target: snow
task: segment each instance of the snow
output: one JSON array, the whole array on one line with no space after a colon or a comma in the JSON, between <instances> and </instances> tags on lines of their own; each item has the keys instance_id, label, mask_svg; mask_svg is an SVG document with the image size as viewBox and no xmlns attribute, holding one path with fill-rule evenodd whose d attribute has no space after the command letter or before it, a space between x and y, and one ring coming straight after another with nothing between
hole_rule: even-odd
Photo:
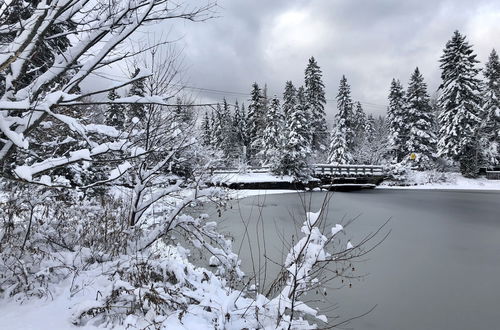
<instances>
[{"instance_id":1,"label":"snow","mask_svg":"<svg viewBox=\"0 0 500 330\"><path fill-rule=\"evenodd\" d=\"M244 189L242 190L234 190L229 193L230 198L239 199L248 197L259 196L263 196L275 194L297 193L299 193L297 191L293 190L265 189L261 189L249 190Z\"/></svg>"},{"instance_id":2,"label":"snow","mask_svg":"<svg viewBox=\"0 0 500 330\"><path fill-rule=\"evenodd\" d=\"M407 185L396 185L392 182L386 181L377 187L377 189L421 189L444 190L485 190L500 191L500 180L491 180L484 178L475 178L475 179L463 177L460 173L440 173L432 171L412 171L409 175L405 183ZM438 176L439 180L435 178Z\"/></svg>"},{"instance_id":3,"label":"snow","mask_svg":"<svg viewBox=\"0 0 500 330\"><path fill-rule=\"evenodd\" d=\"M112 170L110 173L108 180L113 180L118 178L119 177L129 169L133 166L132 165L130 162L126 161L118 166L117 168Z\"/></svg>"},{"instance_id":4,"label":"snow","mask_svg":"<svg viewBox=\"0 0 500 330\"><path fill-rule=\"evenodd\" d=\"M352 243L349 241L348 242L346 248L348 250L353 248L354 247Z\"/></svg>"},{"instance_id":5,"label":"snow","mask_svg":"<svg viewBox=\"0 0 500 330\"><path fill-rule=\"evenodd\" d=\"M343 226L339 224L336 224L335 227L332 228L331 233L332 231L332 236L336 235L339 232L343 230Z\"/></svg>"},{"instance_id":6,"label":"snow","mask_svg":"<svg viewBox=\"0 0 500 330\"><path fill-rule=\"evenodd\" d=\"M215 267L220 265L221 263L219 259L215 256L211 256L209 260L209 264L211 267Z\"/></svg>"},{"instance_id":7,"label":"snow","mask_svg":"<svg viewBox=\"0 0 500 330\"><path fill-rule=\"evenodd\" d=\"M278 182L293 182L294 178L291 176L278 176L268 173L222 173L213 175L212 182L231 184L229 183L255 183Z\"/></svg>"}]
</instances>

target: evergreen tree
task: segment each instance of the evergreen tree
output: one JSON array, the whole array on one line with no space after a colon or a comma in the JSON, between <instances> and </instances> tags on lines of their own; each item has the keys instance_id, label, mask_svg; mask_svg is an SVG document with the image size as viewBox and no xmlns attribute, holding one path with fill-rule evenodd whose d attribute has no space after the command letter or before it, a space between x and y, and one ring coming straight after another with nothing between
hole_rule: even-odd
<instances>
[{"instance_id":1,"label":"evergreen tree","mask_svg":"<svg viewBox=\"0 0 500 330\"><path fill-rule=\"evenodd\" d=\"M435 157L436 139L432 129L433 123L433 115L429 96L427 93L427 86L418 68L416 68L410 79L409 85L406 94L405 111L408 117L407 125L408 127L408 138L406 142L406 154L413 153L417 156L414 163L417 167L423 169L430 168L432 161Z\"/></svg>"},{"instance_id":2,"label":"evergreen tree","mask_svg":"<svg viewBox=\"0 0 500 330\"><path fill-rule=\"evenodd\" d=\"M278 155L282 146L283 121L283 117L280 110L280 104L278 98L275 96L272 100L268 111L266 115L266 127L264 131L263 140L263 149L261 152L264 164L268 165L279 161Z\"/></svg>"},{"instance_id":3,"label":"evergreen tree","mask_svg":"<svg viewBox=\"0 0 500 330\"><path fill-rule=\"evenodd\" d=\"M207 111L205 114L202 124L202 141L203 145L207 147L211 145L212 137L212 131L211 122Z\"/></svg>"},{"instance_id":4,"label":"evergreen tree","mask_svg":"<svg viewBox=\"0 0 500 330\"><path fill-rule=\"evenodd\" d=\"M127 120L130 120L135 117L142 121L146 117L145 108L145 104L130 104L128 109ZM131 84L131 86L128 96L138 96L143 97L146 95L145 84L144 79L140 79L135 81ZM132 76L133 79L139 74L140 70L137 68Z\"/></svg>"},{"instance_id":5,"label":"evergreen tree","mask_svg":"<svg viewBox=\"0 0 500 330\"><path fill-rule=\"evenodd\" d=\"M248 135L249 133L249 129L248 118L247 114L245 110L245 105L243 101L241 108L241 114L242 122L241 126L242 126L241 130L243 145L247 148L247 152L248 154L249 146L250 144Z\"/></svg>"},{"instance_id":6,"label":"evergreen tree","mask_svg":"<svg viewBox=\"0 0 500 330\"><path fill-rule=\"evenodd\" d=\"M114 127L120 130L124 129L125 118L125 114L126 110L124 104L110 104L107 111L105 121L106 125ZM120 97L117 93L115 89L108 92L108 99L112 101L117 99Z\"/></svg>"},{"instance_id":7,"label":"evergreen tree","mask_svg":"<svg viewBox=\"0 0 500 330\"><path fill-rule=\"evenodd\" d=\"M343 76L340 82L338 95L336 96L337 102L338 118L342 118L345 129L345 134L347 146L349 151L351 151L354 143L353 117L353 102L351 98L351 94L350 87L345 76Z\"/></svg>"},{"instance_id":8,"label":"evergreen tree","mask_svg":"<svg viewBox=\"0 0 500 330\"><path fill-rule=\"evenodd\" d=\"M212 114L212 136L211 144L216 150L220 150L222 146L223 140L223 130L221 122L222 120L222 110L220 104L221 103L217 103L216 107Z\"/></svg>"},{"instance_id":9,"label":"evergreen tree","mask_svg":"<svg viewBox=\"0 0 500 330\"><path fill-rule=\"evenodd\" d=\"M363 158L364 159L363 153L366 148L364 148L364 144L366 144L366 131L365 133L366 126L366 122L367 118L363 108L360 102L355 102L355 108L353 118L354 145L353 154L353 161L358 164L364 164Z\"/></svg>"},{"instance_id":10,"label":"evergreen tree","mask_svg":"<svg viewBox=\"0 0 500 330\"><path fill-rule=\"evenodd\" d=\"M285 85L285 89L283 95L283 107L282 105L283 113L284 115L286 120L295 107L297 102L296 97L297 91L292 82L291 81L287 81Z\"/></svg>"},{"instance_id":11,"label":"evergreen tree","mask_svg":"<svg viewBox=\"0 0 500 330\"><path fill-rule=\"evenodd\" d=\"M337 106L338 112L335 118L335 125L331 137L331 142L330 144L328 162L330 163L343 164L353 162L352 152L354 141L352 120L353 116L352 109L352 101L350 95L350 87L347 82L347 80L344 75L340 82L339 91L337 97Z\"/></svg>"},{"instance_id":12,"label":"evergreen tree","mask_svg":"<svg viewBox=\"0 0 500 330\"><path fill-rule=\"evenodd\" d=\"M221 134L219 148L222 150L227 161L230 162L238 157L239 155L236 137L236 131L234 127L229 106L225 98L224 97L223 102L222 110L220 114L220 118Z\"/></svg>"},{"instance_id":13,"label":"evergreen tree","mask_svg":"<svg viewBox=\"0 0 500 330\"><path fill-rule=\"evenodd\" d=\"M279 153L279 161L272 165L272 172L283 175L291 175L297 178L305 178L309 176L311 170L309 162L311 153L310 140L310 132L308 128L307 104L306 102L304 88L300 87L297 91L296 97L297 101L293 109L289 109L288 115L286 118L286 137L282 148L282 152Z\"/></svg>"},{"instance_id":14,"label":"evergreen tree","mask_svg":"<svg viewBox=\"0 0 500 330\"><path fill-rule=\"evenodd\" d=\"M262 148L262 140L263 132L265 128L265 101L262 92L257 83L253 83L252 87L250 103L248 107L248 129L249 151L249 155L253 158Z\"/></svg>"},{"instance_id":15,"label":"evergreen tree","mask_svg":"<svg viewBox=\"0 0 500 330\"><path fill-rule=\"evenodd\" d=\"M485 116L484 125L481 134L484 139L483 142L485 151L486 165L493 166L500 164L500 63L498 55L494 49L493 49L485 66L484 75L486 79L484 111Z\"/></svg>"},{"instance_id":16,"label":"evergreen tree","mask_svg":"<svg viewBox=\"0 0 500 330\"><path fill-rule=\"evenodd\" d=\"M356 102L354 111L353 120L353 122L354 144L356 148L361 144L364 138L365 134L366 119L366 115L362 106L360 102Z\"/></svg>"},{"instance_id":17,"label":"evergreen tree","mask_svg":"<svg viewBox=\"0 0 500 330\"><path fill-rule=\"evenodd\" d=\"M347 146L347 141L345 127L343 123L343 119L340 119L339 121L332 131L330 147L329 146L330 151L328 157L328 163L333 164L348 164L352 162L353 158Z\"/></svg>"},{"instance_id":18,"label":"evergreen tree","mask_svg":"<svg viewBox=\"0 0 500 330\"><path fill-rule=\"evenodd\" d=\"M246 159L247 155L245 150L247 147L247 128L245 114L244 104L242 104L241 110L239 105L237 99L235 102L235 107L233 119L233 127L235 134L235 144L237 148L240 158ZM242 153L245 151L245 154Z\"/></svg>"},{"instance_id":19,"label":"evergreen tree","mask_svg":"<svg viewBox=\"0 0 500 330\"><path fill-rule=\"evenodd\" d=\"M461 171L464 176L476 176L478 171L478 130L481 117L481 111L480 82L476 77L479 71L475 66L478 62L472 48L463 36L456 30L452 39L448 41L440 60L442 84L440 88L442 93L439 99L439 105L442 110L439 117L440 126L438 147L440 156L445 156L460 162Z\"/></svg>"},{"instance_id":20,"label":"evergreen tree","mask_svg":"<svg viewBox=\"0 0 500 330\"><path fill-rule=\"evenodd\" d=\"M389 145L391 152L394 156L396 161L398 162L402 161L406 153L406 145L408 138L407 115L405 109L405 94L402 86L399 80L393 79L391 83L389 98L388 116L389 128Z\"/></svg>"},{"instance_id":21,"label":"evergreen tree","mask_svg":"<svg viewBox=\"0 0 500 330\"><path fill-rule=\"evenodd\" d=\"M328 142L328 137L326 121L325 107L326 101L323 81L322 80L322 73L320 68L314 58L315 57L311 57L305 71L305 96L310 112L312 135L312 147L313 151L325 150Z\"/></svg>"}]
</instances>

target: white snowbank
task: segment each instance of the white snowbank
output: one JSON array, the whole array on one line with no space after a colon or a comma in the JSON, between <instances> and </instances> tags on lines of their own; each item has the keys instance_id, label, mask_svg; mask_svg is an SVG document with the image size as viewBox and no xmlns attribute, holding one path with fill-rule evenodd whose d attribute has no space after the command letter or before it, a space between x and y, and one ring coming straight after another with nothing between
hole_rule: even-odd
<instances>
[{"instance_id":1,"label":"white snowbank","mask_svg":"<svg viewBox=\"0 0 500 330\"><path fill-rule=\"evenodd\" d=\"M290 176L276 176L272 174L268 173L223 173L219 174L215 174L212 179L212 182L221 183L228 183L226 184L235 183L251 183L274 182L293 182L294 178Z\"/></svg>"},{"instance_id":2,"label":"white snowbank","mask_svg":"<svg viewBox=\"0 0 500 330\"><path fill-rule=\"evenodd\" d=\"M279 194L294 193L302 192L304 191L287 190L275 189L277 190L271 189L257 189L253 190L232 190L229 194L230 198L238 199L255 196L262 196L275 194Z\"/></svg>"},{"instance_id":3,"label":"white snowbank","mask_svg":"<svg viewBox=\"0 0 500 330\"><path fill-rule=\"evenodd\" d=\"M410 174L406 183L410 185L403 186L393 185L395 183L388 181L384 182L376 189L428 189L461 190L500 190L500 180L489 180L485 178L479 178L473 179L464 177L459 173L439 173L432 171L415 171Z\"/></svg>"}]
</instances>

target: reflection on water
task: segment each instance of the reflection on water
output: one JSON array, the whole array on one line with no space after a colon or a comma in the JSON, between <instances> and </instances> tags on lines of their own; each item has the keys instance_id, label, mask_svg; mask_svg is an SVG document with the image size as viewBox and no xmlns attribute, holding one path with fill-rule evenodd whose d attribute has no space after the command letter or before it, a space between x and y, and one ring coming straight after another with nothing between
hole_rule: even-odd
<instances>
[{"instance_id":1,"label":"reflection on water","mask_svg":"<svg viewBox=\"0 0 500 330\"><path fill-rule=\"evenodd\" d=\"M492 192L477 192L372 190L360 192L336 193L328 207L328 220L331 225L359 216L347 229L348 238L355 242L376 229L390 217L388 227L392 232L386 241L357 266L358 275L368 275L352 281L352 288L337 289L343 283L333 283L322 298L325 302L316 304L327 310L332 323L362 314L377 304L376 309L366 316L352 321L347 327L354 329L415 330L427 329L440 330L500 329L500 194ZM264 265L264 243L267 257L280 261L284 252L282 241L297 235L298 225L293 224L302 222L304 196L313 211L318 210L326 193L315 192L307 194L288 194L251 197L233 202L233 208L224 213L220 225L222 230L232 234L235 239L234 248L239 251L246 273L252 273L252 256L255 265ZM268 278L278 271L277 265L267 263ZM245 229L243 222L247 224L250 240L242 240ZM313 295L306 299L315 300L317 296ZM266 205L261 210L255 205ZM337 321L332 318L337 315L341 316Z\"/></svg>"}]
</instances>

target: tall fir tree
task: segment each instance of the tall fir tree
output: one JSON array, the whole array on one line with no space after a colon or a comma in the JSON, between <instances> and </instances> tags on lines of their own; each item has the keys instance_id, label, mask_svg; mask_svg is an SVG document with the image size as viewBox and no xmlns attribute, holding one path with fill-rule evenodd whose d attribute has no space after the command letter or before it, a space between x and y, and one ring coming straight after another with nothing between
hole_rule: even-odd
<instances>
[{"instance_id":1,"label":"tall fir tree","mask_svg":"<svg viewBox=\"0 0 500 330\"><path fill-rule=\"evenodd\" d=\"M406 145L408 138L407 115L405 107L405 93L402 85L399 80L393 79L391 83L390 91L388 96L389 104L387 111L389 126L389 148L396 162L400 162L406 154Z\"/></svg>"},{"instance_id":2,"label":"tall fir tree","mask_svg":"<svg viewBox=\"0 0 500 330\"><path fill-rule=\"evenodd\" d=\"M268 165L274 164L279 161L278 156L281 150L283 140L282 136L283 130L283 118L280 107L280 102L276 96L271 99L269 109L266 115L266 127L264 131L263 140L263 148L261 152L263 160L263 164Z\"/></svg>"},{"instance_id":3,"label":"tall fir tree","mask_svg":"<svg viewBox=\"0 0 500 330\"><path fill-rule=\"evenodd\" d=\"M328 143L328 135L326 121L325 107L326 101L324 84L322 80L322 72L315 59L311 57L305 70L305 96L309 109L311 121L312 137L312 147L313 151L325 151Z\"/></svg>"},{"instance_id":4,"label":"tall fir tree","mask_svg":"<svg viewBox=\"0 0 500 330\"><path fill-rule=\"evenodd\" d=\"M248 115L247 120L248 128L248 132L247 134L249 142L249 154L252 159L262 148L262 140L263 132L265 128L265 100L262 91L256 82L252 86L251 96L250 101L248 108ZM255 158L251 160L255 162Z\"/></svg>"},{"instance_id":5,"label":"tall fir tree","mask_svg":"<svg viewBox=\"0 0 500 330\"><path fill-rule=\"evenodd\" d=\"M212 115L212 141L211 143L213 147L217 150L221 150L224 142L223 130L223 126L222 124L223 118L222 109L220 103L217 103L216 107Z\"/></svg>"},{"instance_id":6,"label":"tall fir tree","mask_svg":"<svg viewBox=\"0 0 500 330\"><path fill-rule=\"evenodd\" d=\"M353 161L353 157L349 150L347 146L347 142L345 126L343 123L343 119L339 119L335 127L333 128L331 136L331 142L329 148L328 163L333 164L348 164Z\"/></svg>"},{"instance_id":7,"label":"tall fir tree","mask_svg":"<svg viewBox=\"0 0 500 330\"><path fill-rule=\"evenodd\" d=\"M434 119L426 84L423 77L418 68L416 68L410 79L409 85L406 93L405 104L405 111L408 117L407 123L408 127L408 138L406 142L406 154L413 153L417 156L412 162L415 166L421 169L428 169L432 167L432 163L435 157L436 145L436 139L433 130L433 123Z\"/></svg>"},{"instance_id":8,"label":"tall fir tree","mask_svg":"<svg viewBox=\"0 0 500 330\"><path fill-rule=\"evenodd\" d=\"M376 120L372 114L368 114L366 122L365 130L366 138L367 141L372 142L374 139L376 134L375 133Z\"/></svg>"},{"instance_id":9,"label":"tall fir tree","mask_svg":"<svg viewBox=\"0 0 500 330\"><path fill-rule=\"evenodd\" d=\"M485 120L482 129L481 135L484 139L485 158L487 166L498 166L500 163L500 64L499 57L495 49L493 49L485 66L485 70L483 72L486 79L484 109Z\"/></svg>"},{"instance_id":10,"label":"tall fir tree","mask_svg":"<svg viewBox=\"0 0 500 330\"><path fill-rule=\"evenodd\" d=\"M461 173L465 176L474 177L478 172L478 131L481 118L481 83L476 77L479 71L476 67L477 60L471 45L466 41L466 37L455 31L452 39L447 42L444 52L440 59L440 63L442 83L440 87L441 93L439 100L441 111L439 118L440 126L438 148L439 155L459 161Z\"/></svg>"},{"instance_id":11,"label":"tall fir tree","mask_svg":"<svg viewBox=\"0 0 500 330\"><path fill-rule=\"evenodd\" d=\"M221 142L219 147L223 152L227 163L230 164L236 159L238 158L239 154L237 142L236 138L237 132L233 124L231 113L229 105L224 97L223 101L222 110L220 118L221 132Z\"/></svg>"},{"instance_id":12,"label":"tall fir tree","mask_svg":"<svg viewBox=\"0 0 500 330\"><path fill-rule=\"evenodd\" d=\"M297 96L296 98L297 91L295 87L291 81L287 81L285 85L285 89L283 95L283 103L282 107L284 116L285 116L285 120L287 119L289 115L293 110L294 109L297 102Z\"/></svg>"},{"instance_id":13,"label":"tall fir tree","mask_svg":"<svg viewBox=\"0 0 500 330\"><path fill-rule=\"evenodd\" d=\"M346 143L350 151L352 149L354 141L353 118L353 102L351 96L351 90L349 85L345 76L343 76L340 82L338 95L336 96L337 102L338 117L344 119L345 130L346 134Z\"/></svg>"},{"instance_id":14,"label":"tall fir tree","mask_svg":"<svg viewBox=\"0 0 500 330\"><path fill-rule=\"evenodd\" d=\"M125 117L126 109L123 104L110 104L107 111L106 115L105 124L114 127L120 130L123 130L125 123ZM112 89L108 94L108 99L112 101L117 99L120 97L117 93L115 89Z\"/></svg>"},{"instance_id":15,"label":"tall fir tree","mask_svg":"<svg viewBox=\"0 0 500 330\"><path fill-rule=\"evenodd\" d=\"M308 177L311 171L310 163L311 147L311 137L308 120L307 111L307 101L306 103L304 88L300 87L297 91L296 96L296 101L294 107L290 109L286 118L285 127L286 136L282 145L282 151L280 152L278 161L272 164L272 171L277 174L284 175L290 175L300 179Z\"/></svg>"},{"instance_id":16,"label":"tall fir tree","mask_svg":"<svg viewBox=\"0 0 500 330\"><path fill-rule=\"evenodd\" d=\"M347 80L344 75L340 82L339 91L337 97L337 106L338 112L335 117L335 125L331 137L331 141L329 151L328 162L331 163L342 164L349 163L353 161L352 151L354 142L354 136L352 126L353 111L352 106L352 100L350 94L350 87L347 82Z\"/></svg>"},{"instance_id":17,"label":"tall fir tree","mask_svg":"<svg viewBox=\"0 0 500 330\"><path fill-rule=\"evenodd\" d=\"M357 101L359 102L355 102L353 114L353 123L354 143L356 147L359 146L359 145L364 138L365 133L366 119L366 115L362 106L361 102Z\"/></svg>"}]
</instances>

